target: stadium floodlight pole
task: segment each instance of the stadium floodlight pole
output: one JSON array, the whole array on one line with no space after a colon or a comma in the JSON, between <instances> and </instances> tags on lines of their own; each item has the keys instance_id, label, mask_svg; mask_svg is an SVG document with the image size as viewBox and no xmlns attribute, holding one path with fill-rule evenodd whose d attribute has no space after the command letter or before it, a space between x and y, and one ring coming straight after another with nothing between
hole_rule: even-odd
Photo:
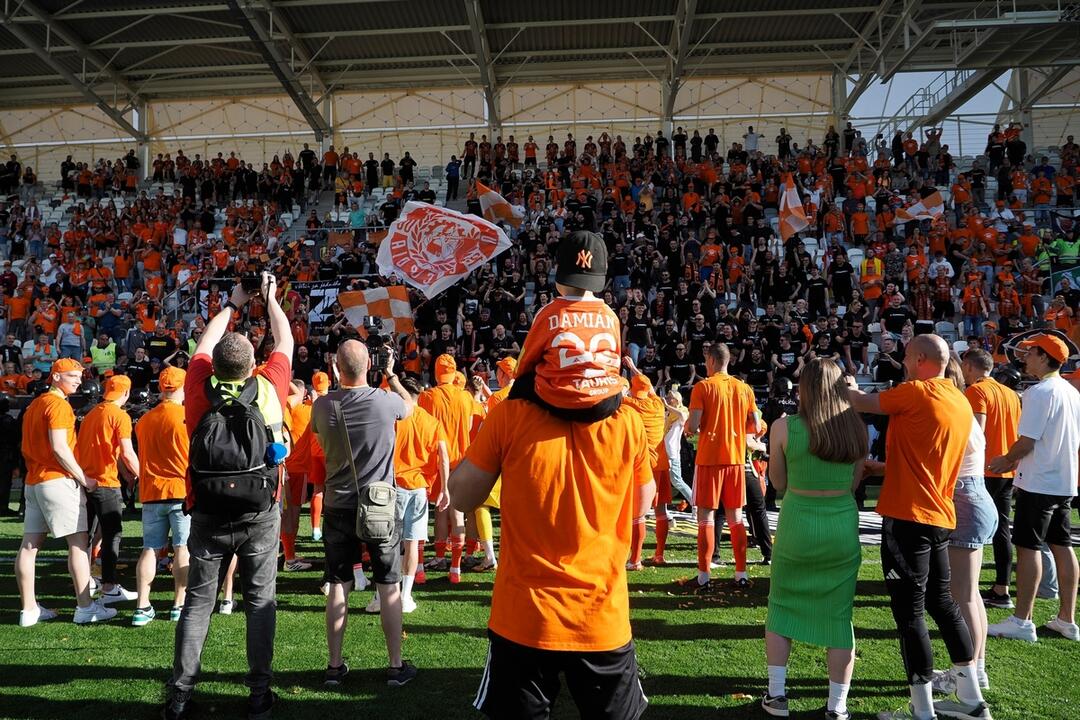
<instances>
[{"instance_id":1,"label":"stadium floodlight pole","mask_svg":"<svg viewBox=\"0 0 1080 720\"><path fill-rule=\"evenodd\" d=\"M666 80L662 85L663 112L662 121L666 133L670 137L673 131L673 119L675 102L683 80L686 62L690 48L689 43L692 27L695 20L697 0L682 0L677 10L672 30L671 49L667 51L669 56L668 66L669 70Z\"/></svg>"},{"instance_id":2,"label":"stadium floodlight pole","mask_svg":"<svg viewBox=\"0 0 1080 720\"><path fill-rule=\"evenodd\" d=\"M483 18L478 0L464 0L465 9L468 17L474 52L476 56L474 61L478 69L486 100L488 120L488 128L492 135L496 134L501 126L499 107L498 89L495 84L494 71L490 49Z\"/></svg>"},{"instance_id":3,"label":"stadium floodlight pole","mask_svg":"<svg viewBox=\"0 0 1080 720\"><path fill-rule=\"evenodd\" d=\"M116 124L141 143L148 142L148 136L136 128L121 112L111 105L92 88L61 63L45 47L41 45L27 29L18 24L10 22L10 15L0 16L0 23L28 49L56 72L85 98L94 104Z\"/></svg>"}]
</instances>

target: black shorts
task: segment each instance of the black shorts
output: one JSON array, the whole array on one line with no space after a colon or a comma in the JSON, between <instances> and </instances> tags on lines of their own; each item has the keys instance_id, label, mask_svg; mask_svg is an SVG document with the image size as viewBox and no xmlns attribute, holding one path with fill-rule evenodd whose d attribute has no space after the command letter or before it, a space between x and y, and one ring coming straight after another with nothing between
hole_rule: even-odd
<instances>
[{"instance_id":1,"label":"black shorts","mask_svg":"<svg viewBox=\"0 0 1080 720\"><path fill-rule=\"evenodd\" d=\"M354 581L353 566L361 562L363 545L367 544L373 578L376 584L398 584L401 580L400 536L396 529L393 537L381 544L365 543L356 535L356 510L325 509L323 520L323 540L326 566L325 577L327 582L338 584Z\"/></svg>"},{"instance_id":2,"label":"black shorts","mask_svg":"<svg viewBox=\"0 0 1080 720\"><path fill-rule=\"evenodd\" d=\"M560 674L564 674L570 694L578 708L580 717L598 720L636 720L644 713L648 702L641 687L633 642L612 651L595 652L543 650L520 645L489 631L489 652L474 706L493 720L528 720L548 718L561 688Z\"/></svg>"},{"instance_id":3,"label":"black shorts","mask_svg":"<svg viewBox=\"0 0 1080 720\"><path fill-rule=\"evenodd\" d=\"M1015 509L1012 537L1013 545L1027 549L1040 550L1044 543L1065 547L1072 547L1070 514L1071 510L1071 496L1056 496L1030 492L1014 487Z\"/></svg>"}]
</instances>

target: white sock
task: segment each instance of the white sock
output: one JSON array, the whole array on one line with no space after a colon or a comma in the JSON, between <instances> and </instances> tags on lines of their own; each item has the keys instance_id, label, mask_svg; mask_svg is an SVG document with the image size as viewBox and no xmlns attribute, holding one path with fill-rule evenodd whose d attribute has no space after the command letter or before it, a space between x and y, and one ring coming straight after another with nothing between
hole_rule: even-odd
<instances>
[{"instance_id":1,"label":"white sock","mask_svg":"<svg viewBox=\"0 0 1080 720\"><path fill-rule=\"evenodd\" d=\"M953 673L956 683L956 696L962 702L970 704L976 704L984 701L978 683L978 675L974 663L962 665L953 664Z\"/></svg>"},{"instance_id":2,"label":"white sock","mask_svg":"<svg viewBox=\"0 0 1080 720\"><path fill-rule=\"evenodd\" d=\"M411 595L415 577L414 575L404 575L402 578L402 597L411 598Z\"/></svg>"},{"instance_id":3,"label":"white sock","mask_svg":"<svg viewBox=\"0 0 1080 720\"><path fill-rule=\"evenodd\" d=\"M707 584L710 580L710 572L699 572L697 581L699 585L703 586Z\"/></svg>"},{"instance_id":4,"label":"white sock","mask_svg":"<svg viewBox=\"0 0 1080 720\"><path fill-rule=\"evenodd\" d=\"M786 680L787 666L781 666L767 665L768 679L768 696L773 697L784 696L786 693Z\"/></svg>"},{"instance_id":5,"label":"white sock","mask_svg":"<svg viewBox=\"0 0 1080 720\"><path fill-rule=\"evenodd\" d=\"M837 683L829 681L829 692L827 706L827 711L843 714L847 712L846 702L850 687L850 684Z\"/></svg>"},{"instance_id":6,"label":"white sock","mask_svg":"<svg viewBox=\"0 0 1080 720\"><path fill-rule=\"evenodd\" d=\"M935 717L932 694L932 686L930 682L910 686L910 693L913 712L913 716L915 720L933 720Z\"/></svg>"},{"instance_id":7,"label":"white sock","mask_svg":"<svg viewBox=\"0 0 1080 720\"><path fill-rule=\"evenodd\" d=\"M985 658L977 658L975 662L976 666L977 676L986 676L985 663Z\"/></svg>"},{"instance_id":8,"label":"white sock","mask_svg":"<svg viewBox=\"0 0 1080 720\"><path fill-rule=\"evenodd\" d=\"M497 563L494 547L494 541L492 539L482 541L485 554L488 561L492 563Z\"/></svg>"},{"instance_id":9,"label":"white sock","mask_svg":"<svg viewBox=\"0 0 1080 720\"><path fill-rule=\"evenodd\" d=\"M735 579L738 580L744 579L748 579L748 573L744 571L736 571L734 574Z\"/></svg>"},{"instance_id":10,"label":"white sock","mask_svg":"<svg viewBox=\"0 0 1080 720\"><path fill-rule=\"evenodd\" d=\"M459 575L461 574L461 570L462 569L458 568L451 567L449 571L449 574L454 575Z\"/></svg>"}]
</instances>

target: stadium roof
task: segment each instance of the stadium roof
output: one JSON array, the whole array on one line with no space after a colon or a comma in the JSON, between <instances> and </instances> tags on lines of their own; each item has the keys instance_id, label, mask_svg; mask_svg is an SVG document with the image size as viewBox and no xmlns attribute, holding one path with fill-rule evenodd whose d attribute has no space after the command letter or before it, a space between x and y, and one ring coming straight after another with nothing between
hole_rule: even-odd
<instances>
[{"instance_id":1,"label":"stadium roof","mask_svg":"<svg viewBox=\"0 0 1080 720\"><path fill-rule=\"evenodd\" d=\"M330 92L341 90L474 85L493 95L503 84L579 82L598 78L653 78L670 86L692 76L773 75L797 72L843 73L859 93L874 79L886 80L897 71L1080 65L1080 16L1076 3L975 0L548 0L532 3L488 0L228 0L196 3L154 0L5 0L0 13L0 102L12 106L89 100L121 114L149 99L289 92L316 130L319 101Z\"/></svg>"}]
</instances>

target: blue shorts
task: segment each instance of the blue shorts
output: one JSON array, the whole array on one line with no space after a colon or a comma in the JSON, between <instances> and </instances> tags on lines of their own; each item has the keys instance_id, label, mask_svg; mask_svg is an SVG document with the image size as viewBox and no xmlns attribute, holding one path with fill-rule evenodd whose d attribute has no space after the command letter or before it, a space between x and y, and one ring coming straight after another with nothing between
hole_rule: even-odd
<instances>
[{"instance_id":1,"label":"blue shorts","mask_svg":"<svg viewBox=\"0 0 1080 720\"><path fill-rule=\"evenodd\" d=\"M168 543L171 529L173 547L187 545L190 531L191 517L183 513L183 501L163 502L145 503L142 507L143 539L143 547L148 549L159 550L165 547Z\"/></svg>"},{"instance_id":2,"label":"blue shorts","mask_svg":"<svg viewBox=\"0 0 1080 720\"><path fill-rule=\"evenodd\" d=\"M427 488L422 488L410 490L398 487L396 496L397 510L397 518L401 540L422 541L427 541L428 513L428 503Z\"/></svg>"},{"instance_id":3,"label":"blue shorts","mask_svg":"<svg viewBox=\"0 0 1080 720\"><path fill-rule=\"evenodd\" d=\"M956 512L956 527L950 535L950 546L977 550L991 541L997 528L998 515L993 500L986 489L982 476L960 476L957 481L953 499Z\"/></svg>"}]
</instances>

